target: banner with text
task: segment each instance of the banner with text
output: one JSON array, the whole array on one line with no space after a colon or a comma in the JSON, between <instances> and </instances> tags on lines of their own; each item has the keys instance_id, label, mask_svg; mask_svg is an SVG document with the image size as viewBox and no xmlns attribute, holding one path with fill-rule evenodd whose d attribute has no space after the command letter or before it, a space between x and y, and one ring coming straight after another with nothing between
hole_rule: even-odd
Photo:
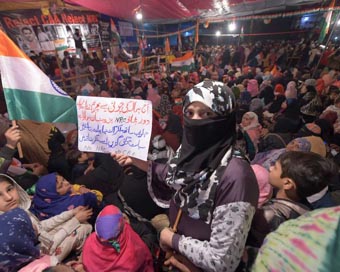
<instances>
[{"instance_id":1,"label":"banner with text","mask_svg":"<svg viewBox=\"0 0 340 272\"><path fill-rule=\"evenodd\" d=\"M83 43L83 47L89 50L95 50L101 48L101 42L99 34L99 14L91 11L73 11L65 9L54 14L51 13L43 14L41 10L24 10L13 12L0 12L0 26L25 53L32 56L33 52L36 54L42 52L49 55L55 55L56 52L67 50L71 53L76 53L76 48L74 38L75 30L78 29Z\"/></svg>"},{"instance_id":2,"label":"banner with text","mask_svg":"<svg viewBox=\"0 0 340 272\"><path fill-rule=\"evenodd\" d=\"M59 57L63 59L63 51L66 50L72 54L77 54L79 58L81 48L85 48L89 52L103 50L107 56L111 50L111 43L115 41L115 37L112 36L111 21L115 21L115 31L124 37L124 41L130 45L136 43L136 37L134 36L133 25L129 22L120 20L101 14L91 11L80 11L64 9L59 10L55 13L51 13L48 9L46 13L40 10L18 10L14 12L10 11L0 11L0 27L27 55L32 56L41 52L47 55L54 55L58 53ZM76 43L81 37L81 43ZM75 34L77 29L80 34Z\"/></svg>"},{"instance_id":3,"label":"banner with text","mask_svg":"<svg viewBox=\"0 0 340 272\"><path fill-rule=\"evenodd\" d=\"M150 101L129 99L77 96L78 131L78 148L82 151L108 153L112 152L121 153L146 161L148 152L152 126L152 105Z\"/></svg>"}]
</instances>

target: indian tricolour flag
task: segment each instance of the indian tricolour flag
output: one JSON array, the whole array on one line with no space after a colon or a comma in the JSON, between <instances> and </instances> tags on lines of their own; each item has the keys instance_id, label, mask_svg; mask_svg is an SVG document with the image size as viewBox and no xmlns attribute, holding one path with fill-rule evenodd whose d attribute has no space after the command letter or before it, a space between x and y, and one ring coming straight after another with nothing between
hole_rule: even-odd
<instances>
[{"instance_id":1,"label":"indian tricolour flag","mask_svg":"<svg viewBox=\"0 0 340 272\"><path fill-rule=\"evenodd\" d=\"M171 63L171 69L174 71L180 70L181 71L189 71L194 68L194 63L195 65L193 54L191 50L181 57L173 59Z\"/></svg>"},{"instance_id":2,"label":"indian tricolour flag","mask_svg":"<svg viewBox=\"0 0 340 272\"><path fill-rule=\"evenodd\" d=\"M332 17L332 13L334 8L335 2L335 0L332 0L328 9L327 13L325 14L326 16L324 20L323 24L318 41L321 43L325 40L324 39L328 33Z\"/></svg>"},{"instance_id":3,"label":"indian tricolour flag","mask_svg":"<svg viewBox=\"0 0 340 272\"><path fill-rule=\"evenodd\" d=\"M77 114L75 101L64 91L60 88L31 61L29 57L17 47L13 41L0 29L0 71L9 117L12 120L28 119L43 122L54 122L77 123Z\"/></svg>"}]
</instances>

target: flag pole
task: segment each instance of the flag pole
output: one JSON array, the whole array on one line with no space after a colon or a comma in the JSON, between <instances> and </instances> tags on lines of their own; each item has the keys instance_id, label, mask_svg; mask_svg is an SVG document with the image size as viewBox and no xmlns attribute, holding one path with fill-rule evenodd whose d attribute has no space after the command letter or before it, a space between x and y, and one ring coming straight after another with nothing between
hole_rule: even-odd
<instances>
[{"instance_id":1,"label":"flag pole","mask_svg":"<svg viewBox=\"0 0 340 272\"><path fill-rule=\"evenodd\" d=\"M330 33L326 43L325 46L325 47L321 55L313 72L312 78L313 77L314 77L320 64L321 60L322 59L325 52L331 40L333 33L335 29L335 28L340 16L340 12L338 12L336 17L335 20L334 25L333 23L332 29Z\"/></svg>"},{"instance_id":2,"label":"flag pole","mask_svg":"<svg viewBox=\"0 0 340 272\"><path fill-rule=\"evenodd\" d=\"M20 142L17 143L17 148L20 160L21 159L24 157L23 154L22 147ZM12 126L15 126L13 127L17 126L16 120L12 120Z\"/></svg>"}]
</instances>

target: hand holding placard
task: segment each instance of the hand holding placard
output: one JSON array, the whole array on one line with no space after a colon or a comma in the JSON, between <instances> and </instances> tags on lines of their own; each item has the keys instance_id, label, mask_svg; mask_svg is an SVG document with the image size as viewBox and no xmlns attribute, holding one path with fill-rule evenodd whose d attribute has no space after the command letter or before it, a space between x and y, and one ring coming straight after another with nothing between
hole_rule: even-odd
<instances>
[{"instance_id":1,"label":"hand holding placard","mask_svg":"<svg viewBox=\"0 0 340 272\"><path fill-rule=\"evenodd\" d=\"M78 148L82 151L108 153L112 152L125 154L145 161L147 157L152 126L152 105L150 101L142 100L114 98L91 97L81 96L77 96L77 103L78 127Z\"/></svg>"}]
</instances>

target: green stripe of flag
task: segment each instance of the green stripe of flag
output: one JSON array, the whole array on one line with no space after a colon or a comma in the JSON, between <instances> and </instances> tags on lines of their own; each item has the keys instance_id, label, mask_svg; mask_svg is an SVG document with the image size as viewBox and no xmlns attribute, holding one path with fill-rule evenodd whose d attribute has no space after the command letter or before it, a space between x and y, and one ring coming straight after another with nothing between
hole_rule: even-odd
<instances>
[{"instance_id":1,"label":"green stripe of flag","mask_svg":"<svg viewBox=\"0 0 340 272\"><path fill-rule=\"evenodd\" d=\"M29 91L25 91L18 89L4 88L4 92L9 116L11 120L15 120L28 119L43 122L52 122L77 123L77 114L75 101L68 96L58 96L42 93Z\"/></svg>"}]
</instances>

